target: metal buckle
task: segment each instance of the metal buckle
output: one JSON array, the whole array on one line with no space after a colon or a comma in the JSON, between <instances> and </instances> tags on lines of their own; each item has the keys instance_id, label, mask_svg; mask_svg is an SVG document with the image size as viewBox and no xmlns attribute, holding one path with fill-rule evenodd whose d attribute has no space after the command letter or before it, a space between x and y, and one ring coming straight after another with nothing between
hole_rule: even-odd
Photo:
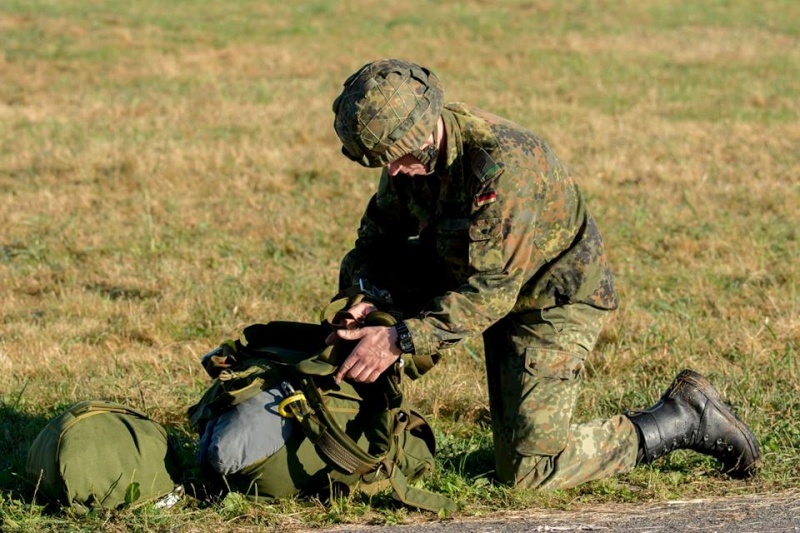
<instances>
[{"instance_id":1,"label":"metal buckle","mask_svg":"<svg viewBox=\"0 0 800 533\"><path fill-rule=\"evenodd\" d=\"M284 381L279 385L286 396L279 404L278 411L281 416L288 419L295 418L301 422L306 414L310 413L306 397L302 391L296 391L289 382Z\"/></svg>"},{"instance_id":2,"label":"metal buckle","mask_svg":"<svg viewBox=\"0 0 800 533\"><path fill-rule=\"evenodd\" d=\"M393 304L393 300L388 290L381 290L367 280L362 278L359 278L358 283L360 292L372 298L387 304Z\"/></svg>"}]
</instances>

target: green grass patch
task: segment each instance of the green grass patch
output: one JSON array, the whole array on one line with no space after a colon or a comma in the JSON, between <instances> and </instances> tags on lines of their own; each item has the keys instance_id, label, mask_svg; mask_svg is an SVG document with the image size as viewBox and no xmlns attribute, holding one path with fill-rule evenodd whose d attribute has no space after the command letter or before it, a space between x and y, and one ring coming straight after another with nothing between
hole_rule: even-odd
<instances>
[{"instance_id":1,"label":"green grass patch","mask_svg":"<svg viewBox=\"0 0 800 533\"><path fill-rule=\"evenodd\" d=\"M78 400L106 398L146 409L170 429L191 478L196 441L184 413L208 384L197 358L250 323L278 320L313 321L335 291L338 263L349 247L378 176L343 159L332 126L331 104L346 76L368 61L393 55L425 64L441 77L449 99L475 104L527 125L548 142L581 184L607 244L621 303L587 362L587 378L577 409L579 422L653 404L677 371L688 366L707 374L758 435L766 459L763 473L750 483L725 479L710 459L683 452L621 476L554 493L509 489L492 482L493 454L480 341L467 342L421 381L407 384L409 397L433 420L439 444L437 469L423 485L451 496L460 504L455 518L481 516L508 509L570 509L584 504L631 503L797 490L800 438L797 427L800 330L797 275L800 145L800 8L791 0L680 2L525 2L481 3L413 1L379 5L368 1L103 2L7 0L0 5L0 385L0 518L4 531L199 531L330 527L335 525L420 523L436 518L395 504L388 492L322 501L289 500L260 505L234 495L219 501L190 498L168 512L148 506L80 517L36 502L36 488L23 477L26 449L49 418Z\"/></svg>"}]
</instances>

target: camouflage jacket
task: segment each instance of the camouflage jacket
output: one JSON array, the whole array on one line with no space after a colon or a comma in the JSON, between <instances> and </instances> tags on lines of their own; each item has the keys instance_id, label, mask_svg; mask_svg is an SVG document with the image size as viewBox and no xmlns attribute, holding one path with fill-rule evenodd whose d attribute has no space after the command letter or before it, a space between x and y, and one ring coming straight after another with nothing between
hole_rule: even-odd
<instances>
[{"instance_id":1,"label":"camouflage jacket","mask_svg":"<svg viewBox=\"0 0 800 533\"><path fill-rule=\"evenodd\" d=\"M580 302L602 309L616 309L617 299L601 236L578 188L548 146L534 134L509 121L463 104L447 104L443 113L446 131L446 164L427 177L389 176L384 168L377 191L361 221L355 248L357 265L353 276L370 279L370 257L383 246L418 234L434 240L434 249L449 271L453 283L434 299L420 315L405 320L418 354L432 354L481 332L506 315Z\"/></svg>"}]
</instances>

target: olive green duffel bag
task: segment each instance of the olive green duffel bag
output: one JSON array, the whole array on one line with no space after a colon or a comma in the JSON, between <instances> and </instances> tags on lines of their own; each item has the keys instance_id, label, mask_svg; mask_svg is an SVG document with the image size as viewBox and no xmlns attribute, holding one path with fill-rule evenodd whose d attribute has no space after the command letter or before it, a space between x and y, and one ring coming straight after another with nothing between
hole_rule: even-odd
<instances>
[{"instance_id":1,"label":"olive green duffel bag","mask_svg":"<svg viewBox=\"0 0 800 533\"><path fill-rule=\"evenodd\" d=\"M126 504L138 504L155 500L171 493L177 486L170 473L177 464L164 428L139 411L123 405L105 401L85 401L74 405L48 423L35 439L27 456L26 472L37 488L37 492L56 502L82 512L95 508L111 509Z\"/></svg>"}]
</instances>

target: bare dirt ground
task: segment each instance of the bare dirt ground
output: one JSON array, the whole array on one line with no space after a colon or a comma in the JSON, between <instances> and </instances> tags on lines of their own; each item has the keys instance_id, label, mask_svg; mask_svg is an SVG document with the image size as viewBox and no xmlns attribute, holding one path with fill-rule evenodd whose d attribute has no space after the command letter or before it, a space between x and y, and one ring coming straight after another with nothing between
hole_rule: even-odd
<instances>
[{"instance_id":1,"label":"bare dirt ground","mask_svg":"<svg viewBox=\"0 0 800 533\"><path fill-rule=\"evenodd\" d=\"M556 511L551 510L494 514L488 517L463 521L441 521L398 526L379 526L339 527L330 531L403 533L422 531L429 533L472 533L541 531L546 532L583 532L587 531L644 532L663 533L667 532L748 533L767 533L800 532L800 492L783 493L745 498L703 499L684 501L672 501L647 505L619 504L596 506L581 506L570 510Z\"/></svg>"}]
</instances>

